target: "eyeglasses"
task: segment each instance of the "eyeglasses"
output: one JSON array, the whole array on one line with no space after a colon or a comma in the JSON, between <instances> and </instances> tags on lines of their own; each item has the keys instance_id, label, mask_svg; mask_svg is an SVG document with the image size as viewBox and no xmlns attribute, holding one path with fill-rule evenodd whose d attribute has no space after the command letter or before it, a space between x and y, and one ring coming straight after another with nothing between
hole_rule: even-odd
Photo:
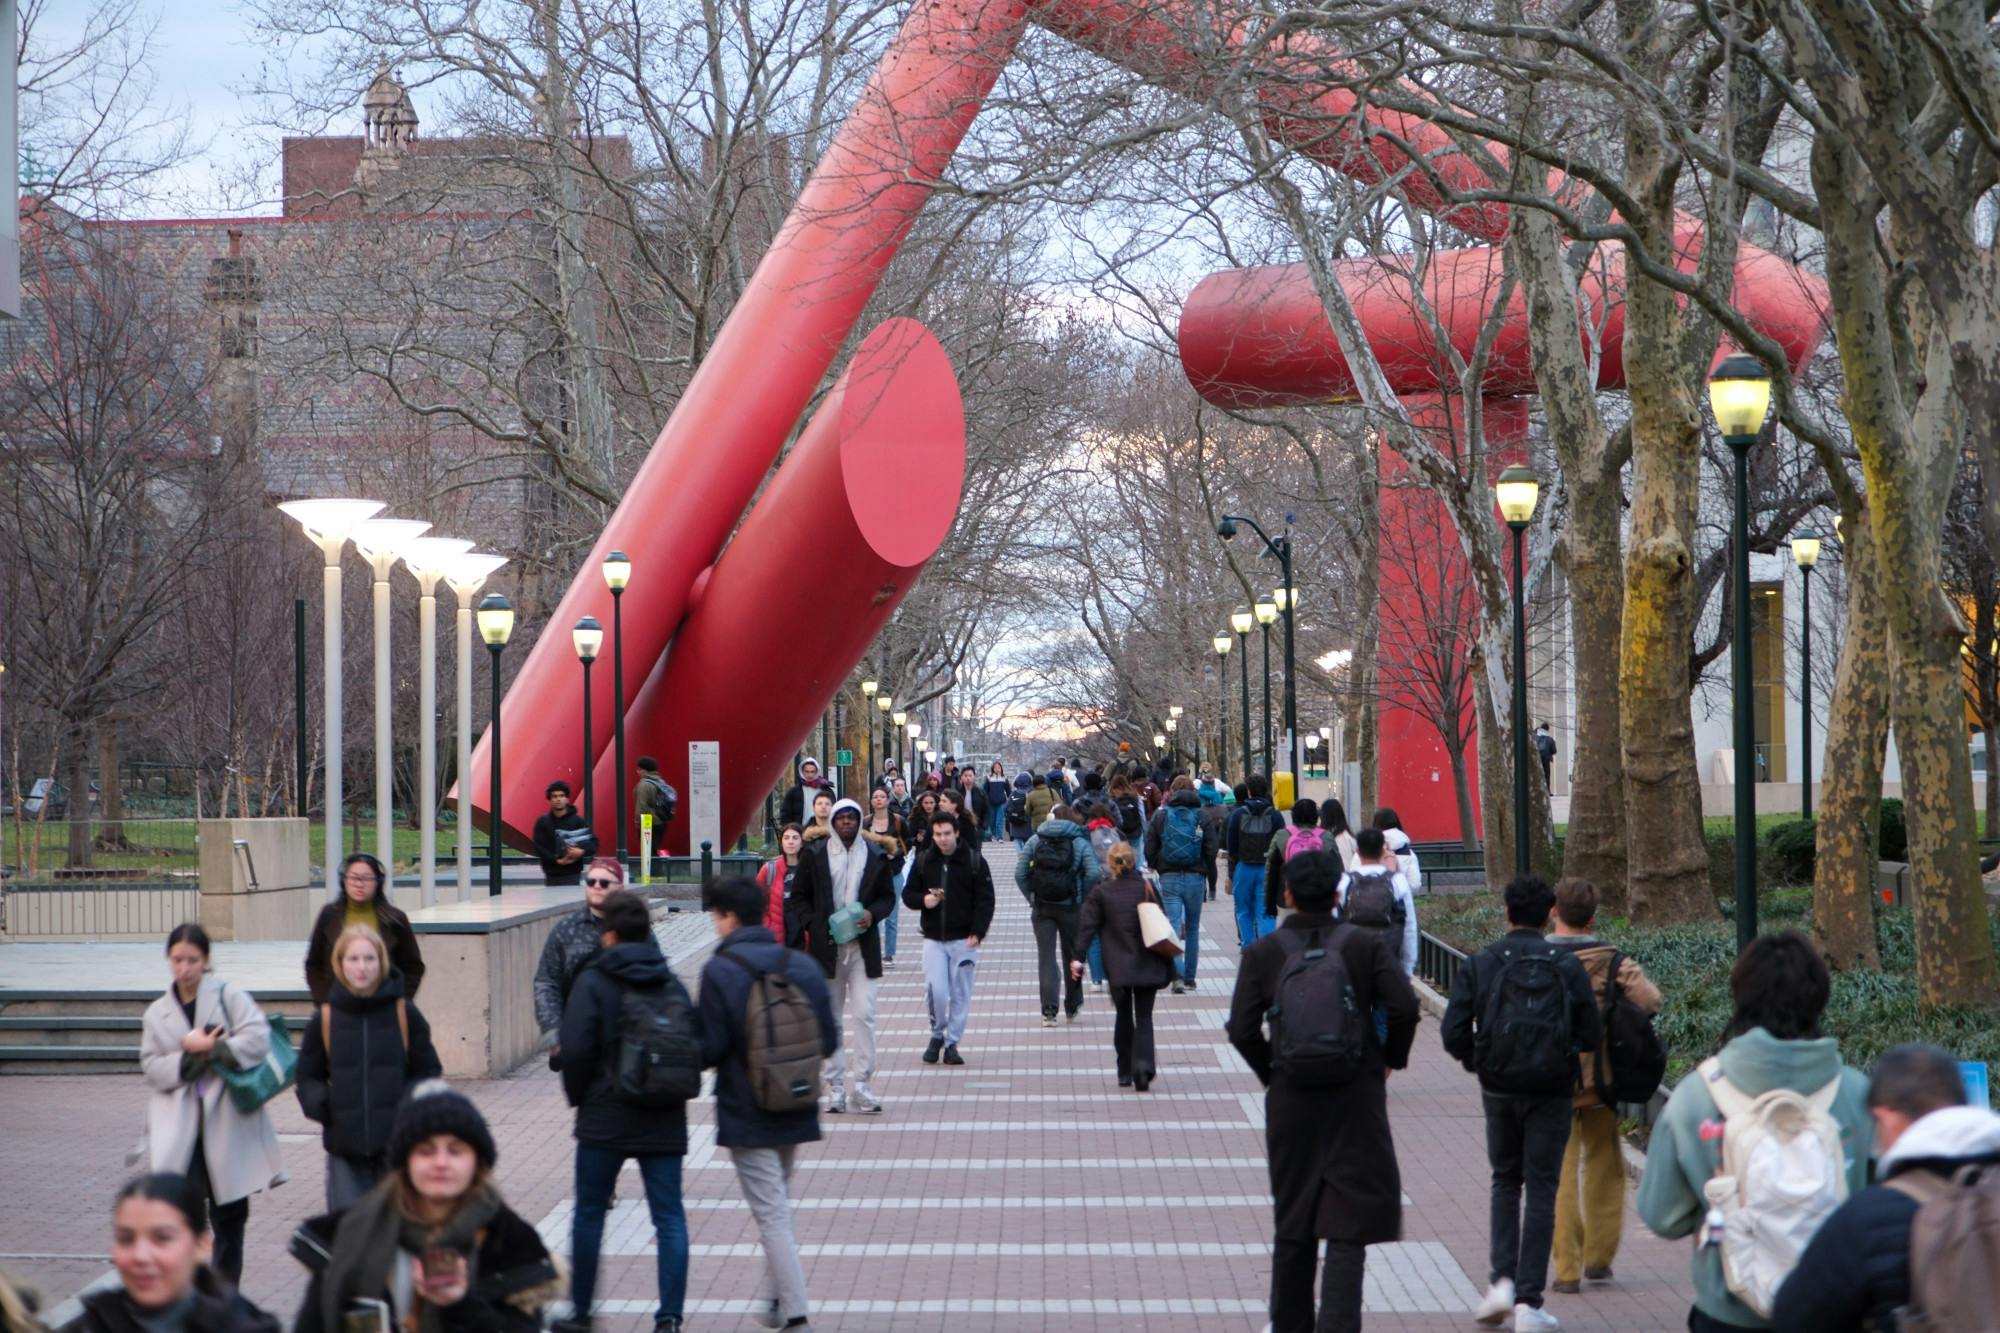
<instances>
[{"instance_id":1,"label":"eyeglasses","mask_svg":"<svg viewBox=\"0 0 2000 1333\"><path fill-rule=\"evenodd\" d=\"M585 882L588 886L609 888L616 886L617 881L607 877L589 877Z\"/></svg>"}]
</instances>

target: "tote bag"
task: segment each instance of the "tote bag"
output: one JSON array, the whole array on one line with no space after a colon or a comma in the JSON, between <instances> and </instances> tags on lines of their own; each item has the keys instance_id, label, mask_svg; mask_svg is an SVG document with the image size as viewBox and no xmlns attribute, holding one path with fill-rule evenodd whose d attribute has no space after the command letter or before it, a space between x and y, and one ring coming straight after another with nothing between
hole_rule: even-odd
<instances>
[{"instance_id":1,"label":"tote bag","mask_svg":"<svg viewBox=\"0 0 2000 1333\"><path fill-rule=\"evenodd\" d=\"M290 1040L288 1023L284 1015L269 1015L267 1019L270 1031L269 1050L264 1060L252 1068L240 1068L218 1061L214 1070L224 1083L235 1107L246 1115L253 1114L295 1082L298 1058L296 1049Z\"/></svg>"},{"instance_id":2,"label":"tote bag","mask_svg":"<svg viewBox=\"0 0 2000 1333\"><path fill-rule=\"evenodd\" d=\"M1182 943L1174 931L1162 906L1153 895L1149 885L1147 896L1141 900L1137 907L1140 932L1143 944L1152 953L1170 959L1181 955L1184 951Z\"/></svg>"}]
</instances>

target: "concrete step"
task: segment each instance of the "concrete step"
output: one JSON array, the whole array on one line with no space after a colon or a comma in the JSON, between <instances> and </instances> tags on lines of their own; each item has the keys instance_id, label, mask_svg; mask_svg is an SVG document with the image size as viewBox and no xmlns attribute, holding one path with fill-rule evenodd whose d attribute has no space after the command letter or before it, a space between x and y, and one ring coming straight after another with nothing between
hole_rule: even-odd
<instances>
[{"instance_id":1,"label":"concrete step","mask_svg":"<svg viewBox=\"0 0 2000 1333\"><path fill-rule=\"evenodd\" d=\"M0 1053L22 1047L81 1047L114 1046L135 1051L142 1024L140 1019L122 1016L62 1017L56 1016L0 1017Z\"/></svg>"},{"instance_id":2,"label":"concrete step","mask_svg":"<svg viewBox=\"0 0 2000 1333\"><path fill-rule=\"evenodd\" d=\"M0 1076L12 1074L137 1073L139 1066L139 1049L137 1044L126 1046L70 1045L0 1045Z\"/></svg>"}]
</instances>

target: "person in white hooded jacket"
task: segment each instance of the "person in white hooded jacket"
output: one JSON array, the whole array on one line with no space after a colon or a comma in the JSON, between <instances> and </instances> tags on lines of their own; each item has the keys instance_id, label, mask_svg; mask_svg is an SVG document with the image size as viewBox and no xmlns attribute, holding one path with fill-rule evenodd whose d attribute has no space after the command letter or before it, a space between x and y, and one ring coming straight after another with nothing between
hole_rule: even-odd
<instances>
[{"instance_id":1,"label":"person in white hooded jacket","mask_svg":"<svg viewBox=\"0 0 2000 1333\"><path fill-rule=\"evenodd\" d=\"M1382 832L1388 850L1396 859L1395 868L1413 894L1424 889L1420 863L1411 841L1402 828L1399 816L1393 808L1381 807L1374 812L1371 821L1373 827Z\"/></svg>"},{"instance_id":2,"label":"person in white hooded jacket","mask_svg":"<svg viewBox=\"0 0 2000 1333\"><path fill-rule=\"evenodd\" d=\"M1412 891L1403 874L1396 869L1396 856L1386 848L1383 832L1370 827L1355 835L1356 849L1353 867L1339 880L1337 900L1338 921L1374 928L1384 933L1406 976L1413 976L1417 960L1419 929ZM1353 895L1359 881L1387 878L1393 905L1388 920L1374 912L1359 913ZM1401 922L1394 922L1395 908L1400 908Z\"/></svg>"}]
</instances>

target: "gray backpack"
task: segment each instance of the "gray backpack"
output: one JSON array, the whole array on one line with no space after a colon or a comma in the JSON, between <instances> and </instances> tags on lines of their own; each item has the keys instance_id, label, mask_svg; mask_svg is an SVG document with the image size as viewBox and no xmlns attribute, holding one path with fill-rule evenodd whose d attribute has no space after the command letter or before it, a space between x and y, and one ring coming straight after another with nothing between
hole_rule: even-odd
<instances>
[{"instance_id":1,"label":"gray backpack","mask_svg":"<svg viewBox=\"0 0 2000 1333\"><path fill-rule=\"evenodd\" d=\"M760 971L725 949L716 953L752 975L752 982L745 1007L746 1061L754 1104L762 1111L786 1114L817 1107L821 1091L821 1074L823 1055L821 1025L810 999L784 970Z\"/></svg>"}]
</instances>

